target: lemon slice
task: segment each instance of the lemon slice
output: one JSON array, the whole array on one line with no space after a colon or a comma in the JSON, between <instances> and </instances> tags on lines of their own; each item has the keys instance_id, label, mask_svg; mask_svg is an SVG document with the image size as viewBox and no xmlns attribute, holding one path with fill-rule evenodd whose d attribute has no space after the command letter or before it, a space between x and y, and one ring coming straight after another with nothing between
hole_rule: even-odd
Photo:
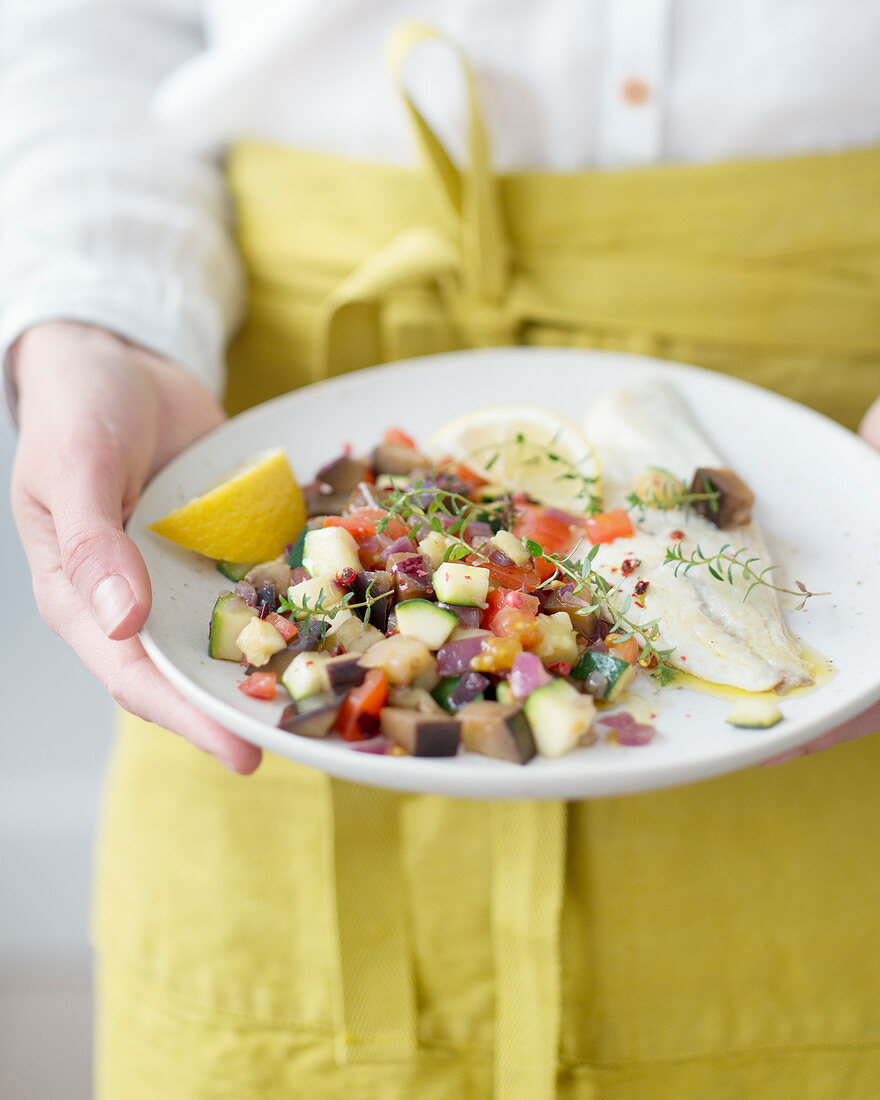
<instances>
[{"instance_id":1,"label":"lemon slice","mask_svg":"<svg viewBox=\"0 0 880 1100\"><path fill-rule=\"evenodd\" d=\"M150 529L181 546L218 560L249 562L266 561L280 554L286 544L294 540L305 524L306 509L302 493L283 450L277 449L258 454L237 468L214 487L150 525Z\"/></svg>"},{"instance_id":2,"label":"lemon slice","mask_svg":"<svg viewBox=\"0 0 880 1100\"><path fill-rule=\"evenodd\" d=\"M593 446L574 424L548 409L530 404L495 405L457 418L437 431L427 442L428 450L437 457L450 456L468 466L487 480L507 491L522 491L542 504L578 514L586 514L592 501L601 495L601 467Z\"/></svg>"}]
</instances>

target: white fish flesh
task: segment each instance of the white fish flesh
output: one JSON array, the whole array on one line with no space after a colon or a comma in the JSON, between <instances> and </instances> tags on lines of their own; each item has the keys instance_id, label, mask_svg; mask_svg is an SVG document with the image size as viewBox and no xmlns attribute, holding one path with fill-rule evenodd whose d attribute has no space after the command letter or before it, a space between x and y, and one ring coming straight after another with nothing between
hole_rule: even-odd
<instances>
[{"instance_id":1,"label":"white fish flesh","mask_svg":"<svg viewBox=\"0 0 880 1100\"><path fill-rule=\"evenodd\" d=\"M671 665L708 681L755 692L772 689L782 691L813 680L800 646L786 626L777 592L759 585L744 599L748 586L739 569L733 570L733 584L715 579L705 566L676 574L674 565L665 563L667 549L679 542L687 556L698 547L706 555L718 554L725 544L749 550L745 557L759 557L762 567L773 563L757 523L723 531L691 509L629 509L636 534L601 545L593 566L612 584L620 584L617 602L633 597L628 617L641 624L657 618L661 627L656 648L672 648ZM593 405L585 429L602 460L604 508L625 507L634 481L646 467L661 467L689 486L696 468L728 466L699 428L680 394L667 383L647 383L606 393ZM647 589L640 596L635 590L637 583L647 581ZM621 566L634 560L640 563L630 572ZM683 538L673 537L672 532L683 532Z\"/></svg>"}]
</instances>

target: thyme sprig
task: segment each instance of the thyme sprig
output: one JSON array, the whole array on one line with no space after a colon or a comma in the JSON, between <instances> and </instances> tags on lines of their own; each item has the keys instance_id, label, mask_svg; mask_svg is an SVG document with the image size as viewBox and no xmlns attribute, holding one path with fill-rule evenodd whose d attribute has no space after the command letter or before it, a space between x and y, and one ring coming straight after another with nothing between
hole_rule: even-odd
<instances>
[{"instance_id":1,"label":"thyme sprig","mask_svg":"<svg viewBox=\"0 0 880 1100\"><path fill-rule=\"evenodd\" d=\"M426 525L432 531L442 534L449 543L444 555L443 561L457 561L472 553L482 560L488 560L488 555L461 537L469 524L484 518L500 518L505 502L474 502L462 494L441 488L430 482L419 481L408 489L393 489L380 503L388 512L377 524L377 532L384 533L393 519L417 529Z\"/></svg>"},{"instance_id":2,"label":"thyme sprig","mask_svg":"<svg viewBox=\"0 0 880 1100\"><path fill-rule=\"evenodd\" d=\"M678 576L681 570L686 574L695 568L706 568L712 577L719 581L734 585L736 575L749 584L743 597L743 603L757 586L765 587L781 594L791 595L801 600L796 610L802 610L809 599L815 596L825 596L831 593L810 591L802 582L796 580L794 589L775 584L766 576L778 566L773 565L763 566L758 556L746 557L749 551L745 546L733 551L731 544L724 544L716 554L705 554L699 545L687 556L680 541L667 549L664 564L674 563L674 575Z\"/></svg>"},{"instance_id":3,"label":"thyme sprig","mask_svg":"<svg viewBox=\"0 0 880 1100\"><path fill-rule=\"evenodd\" d=\"M634 636L641 648L640 663L651 671L651 675L662 685L668 683L678 672L668 661L674 650L657 648L656 643L660 633L659 619L637 624L628 614L632 605L632 597L627 595L618 609L613 598L620 593L620 586L613 586L592 567L599 550L599 544L594 544L582 560L575 559L579 544L566 557L546 552L540 544L532 540L525 540L524 545L533 558L543 558L555 565L555 573L541 584L539 588L547 587L557 577L564 576L575 584L574 594L587 592L591 602L590 611L602 613L611 623L611 629L622 642Z\"/></svg>"},{"instance_id":4,"label":"thyme sprig","mask_svg":"<svg viewBox=\"0 0 880 1100\"><path fill-rule=\"evenodd\" d=\"M526 437L523 432L517 432L511 438L500 443L495 442L475 448L463 456L463 462L490 451L490 456L483 466L483 472L488 473L499 460L504 448L515 446L522 448L527 447L532 451L536 452L518 462L518 466L525 468L535 465L544 459L555 464L560 471L555 480L572 481L579 483L575 499L586 501L587 514L594 515L602 510L602 498L594 491L599 477L583 474L579 468L581 462L575 462L558 453L556 449L561 433L557 431L546 446Z\"/></svg>"},{"instance_id":5,"label":"thyme sprig","mask_svg":"<svg viewBox=\"0 0 880 1100\"><path fill-rule=\"evenodd\" d=\"M290 612L298 619L298 625L306 631L313 619L320 618L326 627L327 620L332 619L343 610L353 611L365 608L364 623L370 624L370 608L381 600L391 598L394 594L393 589L376 595L373 591L375 581L371 580L366 590L364 600L355 602L353 593L347 592L338 603L325 602L325 590L321 588L310 607L308 596L303 597L302 602L290 601L287 595L280 597L278 610Z\"/></svg>"},{"instance_id":6,"label":"thyme sprig","mask_svg":"<svg viewBox=\"0 0 880 1100\"><path fill-rule=\"evenodd\" d=\"M646 468L658 473L667 479L662 490L650 490L644 493L630 492L626 498L630 508L637 509L643 517L647 509L666 511L682 509L688 514L695 503L706 501L713 513L719 510L721 493L717 490L713 490L708 479L703 478L703 492L692 491L687 484L663 467L651 466Z\"/></svg>"}]
</instances>

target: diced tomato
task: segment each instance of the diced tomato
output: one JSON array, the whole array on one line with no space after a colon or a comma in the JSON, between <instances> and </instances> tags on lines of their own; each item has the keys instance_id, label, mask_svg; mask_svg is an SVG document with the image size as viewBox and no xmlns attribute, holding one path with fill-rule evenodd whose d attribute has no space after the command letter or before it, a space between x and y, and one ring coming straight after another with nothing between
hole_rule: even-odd
<instances>
[{"instance_id":1,"label":"diced tomato","mask_svg":"<svg viewBox=\"0 0 880 1100\"><path fill-rule=\"evenodd\" d=\"M268 700L274 699L277 685L277 678L275 672L254 672L242 683L238 685L239 690L250 697Z\"/></svg>"},{"instance_id":2,"label":"diced tomato","mask_svg":"<svg viewBox=\"0 0 880 1100\"><path fill-rule=\"evenodd\" d=\"M467 486L469 492L472 493L477 489L489 483L482 477L468 466L458 462L450 456L440 461L436 466L444 473L449 473Z\"/></svg>"},{"instance_id":3,"label":"diced tomato","mask_svg":"<svg viewBox=\"0 0 880 1100\"><path fill-rule=\"evenodd\" d=\"M380 711L387 701L389 688L387 675L383 670L373 669L368 672L365 679L361 685L350 690L346 696L336 722L336 728L343 738L348 741L364 740L378 733Z\"/></svg>"},{"instance_id":4,"label":"diced tomato","mask_svg":"<svg viewBox=\"0 0 880 1100\"><path fill-rule=\"evenodd\" d=\"M464 560L466 564L482 567L489 571L491 585L527 590L534 590L540 582L541 578L537 570L533 567L502 566L482 559L475 555L468 555Z\"/></svg>"},{"instance_id":5,"label":"diced tomato","mask_svg":"<svg viewBox=\"0 0 880 1100\"><path fill-rule=\"evenodd\" d=\"M483 639L480 652L477 656L471 659L470 666L473 671L483 671L496 672L509 670L518 654L522 651L522 645L517 639L510 637L488 637Z\"/></svg>"},{"instance_id":6,"label":"diced tomato","mask_svg":"<svg viewBox=\"0 0 880 1100\"><path fill-rule=\"evenodd\" d=\"M403 446L415 450L417 447L416 442L407 434L397 427L392 427L383 433L383 442L386 444Z\"/></svg>"},{"instance_id":7,"label":"diced tomato","mask_svg":"<svg viewBox=\"0 0 880 1100\"><path fill-rule=\"evenodd\" d=\"M618 636L610 633L605 639L605 643L609 651L612 655L633 665L637 663L640 653L640 647L636 638L633 635L625 640L618 640Z\"/></svg>"},{"instance_id":8,"label":"diced tomato","mask_svg":"<svg viewBox=\"0 0 880 1100\"><path fill-rule=\"evenodd\" d=\"M542 634L537 622L535 613L524 608L520 608L510 605L505 605L500 608L488 623L488 627L496 637L514 638L526 649L532 648L540 644Z\"/></svg>"},{"instance_id":9,"label":"diced tomato","mask_svg":"<svg viewBox=\"0 0 880 1100\"><path fill-rule=\"evenodd\" d=\"M513 532L518 538L532 540L540 544L547 553L564 554L571 550L576 540L576 536L573 532L572 526L555 516L549 515L542 508L526 504L516 506Z\"/></svg>"},{"instance_id":10,"label":"diced tomato","mask_svg":"<svg viewBox=\"0 0 880 1100\"><path fill-rule=\"evenodd\" d=\"M611 542L620 537L629 537L635 533L628 513L622 509L613 509L606 512L599 513L585 520L585 532L591 543L606 543Z\"/></svg>"},{"instance_id":11,"label":"diced tomato","mask_svg":"<svg viewBox=\"0 0 880 1100\"><path fill-rule=\"evenodd\" d=\"M327 516L324 520L324 527L343 527L359 542L376 534L377 525L387 514L385 510L380 508L366 508L356 510L345 516ZM410 533L409 528L404 524L395 518L390 520L385 532L393 539Z\"/></svg>"},{"instance_id":12,"label":"diced tomato","mask_svg":"<svg viewBox=\"0 0 880 1100\"><path fill-rule=\"evenodd\" d=\"M296 625L288 619L281 615L275 612L268 612L265 617L265 620L275 627L282 636L287 643L298 634Z\"/></svg>"},{"instance_id":13,"label":"diced tomato","mask_svg":"<svg viewBox=\"0 0 880 1100\"><path fill-rule=\"evenodd\" d=\"M520 590L516 590L502 586L498 586L490 590L487 600L487 607L482 617L482 624L487 630L492 628L488 625L497 613L504 607L509 607L527 611L534 617L540 609L540 602L537 597Z\"/></svg>"}]
</instances>

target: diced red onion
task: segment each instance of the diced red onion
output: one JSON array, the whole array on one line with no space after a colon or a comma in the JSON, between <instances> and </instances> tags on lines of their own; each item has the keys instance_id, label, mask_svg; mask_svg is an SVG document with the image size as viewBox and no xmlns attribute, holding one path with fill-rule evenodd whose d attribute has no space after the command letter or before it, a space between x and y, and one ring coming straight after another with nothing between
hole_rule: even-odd
<instances>
[{"instance_id":1,"label":"diced red onion","mask_svg":"<svg viewBox=\"0 0 880 1100\"><path fill-rule=\"evenodd\" d=\"M290 579L291 586L300 583L305 580L309 579L310 575L307 569L303 566L297 566L291 570Z\"/></svg>"},{"instance_id":2,"label":"diced red onion","mask_svg":"<svg viewBox=\"0 0 880 1100\"><path fill-rule=\"evenodd\" d=\"M550 682L552 678L545 668L541 660L533 653L525 651L517 654L513 662L508 679L513 695L518 699L525 699L537 688Z\"/></svg>"},{"instance_id":3,"label":"diced red onion","mask_svg":"<svg viewBox=\"0 0 880 1100\"><path fill-rule=\"evenodd\" d=\"M611 715L605 715L597 719L599 723L611 726L617 729L625 728L629 728L637 724L635 719L631 713L627 711L621 711Z\"/></svg>"},{"instance_id":4,"label":"diced red onion","mask_svg":"<svg viewBox=\"0 0 880 1100\"><path fill-rule=\"evenodd\" d=\"M405 536L401 536L389 544L381 553L381 558L386 559L390 554L399 553L410 553L414 552L415 548L411 539Z\"/></svg>"},{"instance_id":5,"label":"diced red onion","mask_svg":"<svg viewBox=\"0 0 880 1100\"><path fill-rule=\"evenodd\" d=\"M616 731L618 744L629 747L638 747L646 745L651 742L656 735L656 728L649 724L638 723L629 712L624 711L613 715L601 717L598 721Z\"/></svg>"},{"instance_id":6,"label":"diced red onion","mask_svg":"<svg viewBox=\"0 0 880 1100\"><path fill-rule=\"evenodd\" d=\"M608 647L602 638L598 638L589 644L589 650L599 653L608 653Z\"/></svg>"},{"instance_id":7,"label":"diced red onion","mask_svg":"<svg viewBox=\"0 0 880 1100\"><path fill-rule=\"evenodd\" d=\"M477 672L469 671L463 674L459 682L449 697L449 705L455 710L475 700L489 685L489 679Z\"/></svg>"},{"instance_id":8,"label":"diced red onion","mask_svg":"<svg viewBox=\"0 0 880 1100\"><path fill-rule=\"evenodd\" d=\"M380 534L368 536L360 541L358 549L360 560L367 568L374 568L378 564L382 563L392 540Z\"/></svg>"},{"instance_id":9,"label":"diced red onion","mask_svg":"<svg viewBox=\"0 0 880 1100\"><path fill-rule=\"evenodd\" d=\"M465 628L479 628L483 612L482 608L459 605L452 605L441 603L438 605L445 609L450 610L457 614L460 627Z\"/></svg>"},{"instance_id":10,"label":"diced red onion","mask_svg":"<svg viewBox=\"0 0 880 1100\"><path fill-rule=\"evenodd\" d=\"M381 734L366 740L351 743L351 747L356 751L372 754L387 754L390 750L393 744Z\"/></svg>"},{"instance_id":11,"label":"diced red onion","mask_svg":"<svg viewBox=\"0 0 880 1100\"><path fill-rule=\"evenodd\" d=\"M489 553L489 561L493 564L504 567L511 567L515 564L512 558L503 551L499 549L495 549Z\"/></svg>"},{"instance_id":12,"label":"diced red onion","mask_svg":"<svg viewBox=\"0 0 880 1100\"><path fill-rule=\"evenodd\" d=\"M475 636L446 643L437 653L437 672L442 677L463 673L470 670L470 661L481 653L482 643L485 635Z\"/></svg>"},{"instance_id":13,"label":"diced red onion","mask_svg":"<svg viewBox=\"0 0 880 1100\"><path fill-rule=\"evenodd\" d=\"M619 744L631 747L643 746L648 744L652 741L656 734L656 729L652 725L644 724L637 724L625 730L617 729L617 737Z\"/></svg>"},{"instance_id":14,"label":"diced red onion","mask_svg":"<svg viewBox=\"0 0 880 1100\"><path fill-rule=\"evenodd\" d=\"M246 581L242 580L235 585L234 591L235 595L243 599L249 606L256 606L257 595L255 586Z\"/></svg>"}]
</instances>

